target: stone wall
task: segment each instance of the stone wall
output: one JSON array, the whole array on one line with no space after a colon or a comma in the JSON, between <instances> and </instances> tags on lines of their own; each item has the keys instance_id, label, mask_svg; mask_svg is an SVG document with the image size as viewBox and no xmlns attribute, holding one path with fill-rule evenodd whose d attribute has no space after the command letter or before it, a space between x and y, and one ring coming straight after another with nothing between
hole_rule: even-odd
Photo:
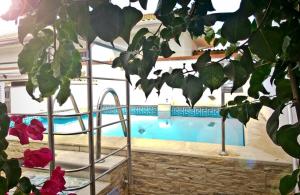
<instances>
[{"instance_id":1,"label":"stone wall","mask_svg":"<svg viewBox=\"0 0 300 195\"><path fill-rule=\"evenodd\" d=\"M220 194L225 195L260 195L279 194L278 187L279 181L281 177L291 172L291 164L237 159L226 157L212 157L202 156L194 157L181 155L136 151L132 151L132 185L129 194L138 195L200 195ZM121 167L112 173L112 186L117 186L123 194L127 194L127 190L123 183L118 183L120 177L125 178L127 164L123 164ZM22 150L18 143L10 142L9 155L17 157ZM73 146L59 145L55 148L60 149L79 151L87 151L87 146ZM41 144L33 143L29 146L32 148L40 148ZM108 148L103 148L102 152L107 153L113 151ZM119 155L126 155L125 150Z\"/></svg>"},{"instance_id":2,"label":"stone wall","mask_svg":"<svg viewBox=\"0 0 300 195\"><path fill-rule=\"evenodd\" d=\"M131 190L132 194L138 195L147 194L180 194L184 195L201 194L239 194L237 195L245 194L262 195L275 194L279 194L278 187L279 178L290 171L290 165L286 164L241 160L223 157L218 158L200 157L190 157L186 156L140 152L135 151L132 158L133 178L133 185Z\"/></svg>"}]
</instances>

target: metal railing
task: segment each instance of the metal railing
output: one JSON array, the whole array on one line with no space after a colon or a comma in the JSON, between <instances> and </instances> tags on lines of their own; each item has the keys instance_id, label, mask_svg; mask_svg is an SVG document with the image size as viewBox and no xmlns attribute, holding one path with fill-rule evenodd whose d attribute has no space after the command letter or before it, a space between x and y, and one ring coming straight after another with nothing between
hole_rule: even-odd
<instances>
[{"instance_id":1,"label":"metal railing","mask_svg":"<svg viewBox=\"0 0 300 195\"><path fill-rule=\"evenodd\" d=\"M117 108L119 117L123 131L124 136L127 137L127 130L128 132L125 122L126 121L124 118L121 105L117 94L112 88L109 88L105 90L102 96L103 97L99 97L97 105L97 110L101 110L103 106L104 101L108 94L110 94L113 96L115 103L116 106L118 106ZM103 127L102 124L102 112L98 112L97 114L96 121L97 126L96 129L96 159L99 159L101 156L101 128ZM108 124L110 125L114 124L112 123Z\"/></svg>"},{"instance_id":2,"label":"metal railing","mask_svg":"<svg viewBox=\"0 0 300 195\"><path fill-rule=\"evenodd\" d=\"M90 195L96 195L95 186L95 182L99 179L115 169L125 161L127 162L128 185L131 185L131 146L130 113L130 97L129 84L127 80L123 79L99 77L92 77L91 43L87 43L88 56L87 71L87 76L82 78L87 80L87 98L88 112L80 112L73 96L73 95L70 96L74 109L76 113L69 113L61 114L52 112L54 103L52 96L47 98L47 113L40 113L36 114L32 113L10 113L10 115L21 115L32 116L47 117L48 123L48 144L53 154L53 161L51 161L49 168L50 174L54 170L56 162L55 161L55 135L70 135L87 134L88 140L89 164L81 167L73 169L65 170L65 172L70 173L77 172L89 169L89 182L78 187L66 188L65 191L70 191L79 190L84 188L90 186ZM114 108L102 109L103 100L105 96L100 99L100 103L97 107L97 110L93 110L93 96L92 81L93 79L102 80L123 81L126 85L126 106L121 106L119 100L114 91L110 89L108 93L112 93L117 107ZM100 132L101 128L121 122L123 128L123 132L126 134L127 140L127 144L124 146L112 152L101 158L101 149L96 149L99 157L95 161L94 156L94 131ZM65 133L59 132L54 132L54 118L64 118L67 117L77 117L79 121L82 131ZM112 156L126 149L127 149L127 156L125 160L121 162L97 176L95 174L95 163L98 163ZM93 114L96 113L101 119L101 112L118 109L120 120L110 123L102 125L102 121L100 121L95 128L93 122ZM11 79L0 79L0 81L10 82L27 81L27 79ZM88 126L86 129L82 120L82 115L88 115ZM122 108L126 108L127 117L125 120L122 112ZM97 137L97 146L101 146L101 135L99 140ZM44 168L43 170L48 170ZM124 123L127 122L127 125Z\"/></svg>"}]
</instances>

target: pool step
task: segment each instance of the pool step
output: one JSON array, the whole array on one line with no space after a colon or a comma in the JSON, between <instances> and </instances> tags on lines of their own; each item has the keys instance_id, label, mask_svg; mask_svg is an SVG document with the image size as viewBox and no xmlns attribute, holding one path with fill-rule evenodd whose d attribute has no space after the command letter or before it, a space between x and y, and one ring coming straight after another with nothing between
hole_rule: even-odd
<instances>
[{"instance_id":1,"label":"pool step","mask_svg":"<svg viewBox=\"0 0 300 195\"><path fill-rule=\"evenodd\" d=\"M60 166L64 169L74 169L89 165L89 157L88 153L84 152L72 151L60 150L56 150L55 153L55 157L56 165ZM99 175L104 172L112 168L125 161L126 161L126 158L121 156L110 156L103 161L95 164L95 171L96 175ZM88 169L78 172L67 173L71 175L78 177L89 178L89 168L86 168ZM100 179L102 181L110 181L110 178L108 174ZM101 156L104 157L105 155Z\"/></svg>"}]
</instances>

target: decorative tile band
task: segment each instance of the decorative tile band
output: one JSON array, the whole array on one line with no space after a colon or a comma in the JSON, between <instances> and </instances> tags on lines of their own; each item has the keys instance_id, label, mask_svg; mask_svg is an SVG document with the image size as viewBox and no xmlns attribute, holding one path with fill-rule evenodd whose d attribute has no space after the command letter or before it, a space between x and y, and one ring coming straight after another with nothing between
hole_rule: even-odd
<instances>
[{"instance_id":1,"label":"decorative tile band","mask_svg":"<svg viewBox=\"0 0 300 195\"><path fill-rule=\"evenodd\" d=\"M130 108L130 114L133 115L137 115L152 116L156 116L158 115L157 110L157 106L152 106L144 105L146 106L136 105L131 105ZM101 112L104 114L118 114L118 110L116 109L111 109L113 110L108 110ZM103 105L103 107L101 108L105 109L116 108L116 106L112 105ZM124 114L126 114L126 108L122 108L123 115Z\"/></svg>"},{"instance_id":2,"label":"decorative tile band","mask_svg":"<svg viewBox=\"0 0 300 195\"><path fill-rule=\"evenodd\" d=\"M220 113L220 108L214 107L193 107L195 108L180 106L172 106L171 111L171 116L177 116L194 117L220 117L219 111Z\"/></svg>"},{"instance_id":3,"label":"decorative tile band","mask_svg":"<svg viewBox=\"0 0 300 195\"><path fill-rule=\"evenodd\" d=\"M194 108L183 106L172 106L171 109L171 116L175 116L194 117L220 117L219 112L220 112L220 108L214 107L194 107ZM130 113L133 115L156 116L158 115L158 111L157 106L132 105L130 108ZM114 110L109 110L102 112L105 114L116 114L118 113L117 109L112 109ZM112 105L105 105L104 104L103 109L116 108L116 106ZM124 114L126 114L126 108L122 108L123 115Z\"/></svg>"}]
</instances>

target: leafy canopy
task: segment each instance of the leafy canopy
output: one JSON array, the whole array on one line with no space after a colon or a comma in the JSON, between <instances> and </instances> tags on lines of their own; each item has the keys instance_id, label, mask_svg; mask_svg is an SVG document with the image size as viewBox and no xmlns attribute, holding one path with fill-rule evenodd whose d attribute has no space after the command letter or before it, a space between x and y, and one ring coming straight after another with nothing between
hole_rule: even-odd
<instances>
[{"instance_id":1,"label":"leafy canopy","mask_svg":"<svg viewBox=\"0 0 300 195\"><path fill-rule=\"evenodd\" d=\"M248 97L240 96L229 102L220 112L223 117L231 116L238 119L245 124L252 118L256 119L263 105L275 110L267 124L267 132L274 143L279 145L291 156L299 158L300 146L296 138L299 134L299 122L279 128L279 116L284 108L291 105L296 108L298 118L300 117L299 88L300 73L299 69L300 53L300 25L299 0L241 0L239 9L231 13L215 13L211 0L159 0L155 14L161 25L155 33L146 28L139 29L134 37L130 37L131 30L142 18L141 11L131 7L130 3L138 1L143 9L147 9L148 0L130 0L129 6L124 8L111 4L108 0L84 1L46 0L35 0L28 3L21 9L13 9L12 13L4 15L4 19L18 19L19 39L22 44L29 33L33 37L25 43L24 47L19 56L18 63L21 73L28 74L27 92L35 99L40 101L45 97L52 95L58 90L58 100L60 104L64 103L70 94L70 80L80 76L81 70L80 55L75 46L80 44L79 39L85 39L90 43L97 37L111 43L118 37L123 38L128 44L127 50L121 53L113 62L113 67L122 67L125 71L126 78L130 81L130 75L138 75L141 79L135 84L141 86L145 93L146 97L155 89L159 95L162 85L167 85L173 88L181 88L188 104L194 106L207 88L212 92L220 87L227 81L233 81L232 93L249 81ZM213 63L209 51L202 54L189 70L184 66L171 72L155 71L156 78L149 77L159 57L168 58L175 53L168 44L172 39L180 46L180 35L187 31L193 39L203 35L208 43L217 46L221 44L227 48L225 58ZM297 183L298 172L282 180L280 189L282 194L289 193ZM268 82L276 87L276 96L271 96L262 82ZM217 22L222 22L222 26L216 33L211 27ZM37 88L41 95L36 97ZM225 59L230 63L225 63Z\"/></svg>"}]
</instances>

